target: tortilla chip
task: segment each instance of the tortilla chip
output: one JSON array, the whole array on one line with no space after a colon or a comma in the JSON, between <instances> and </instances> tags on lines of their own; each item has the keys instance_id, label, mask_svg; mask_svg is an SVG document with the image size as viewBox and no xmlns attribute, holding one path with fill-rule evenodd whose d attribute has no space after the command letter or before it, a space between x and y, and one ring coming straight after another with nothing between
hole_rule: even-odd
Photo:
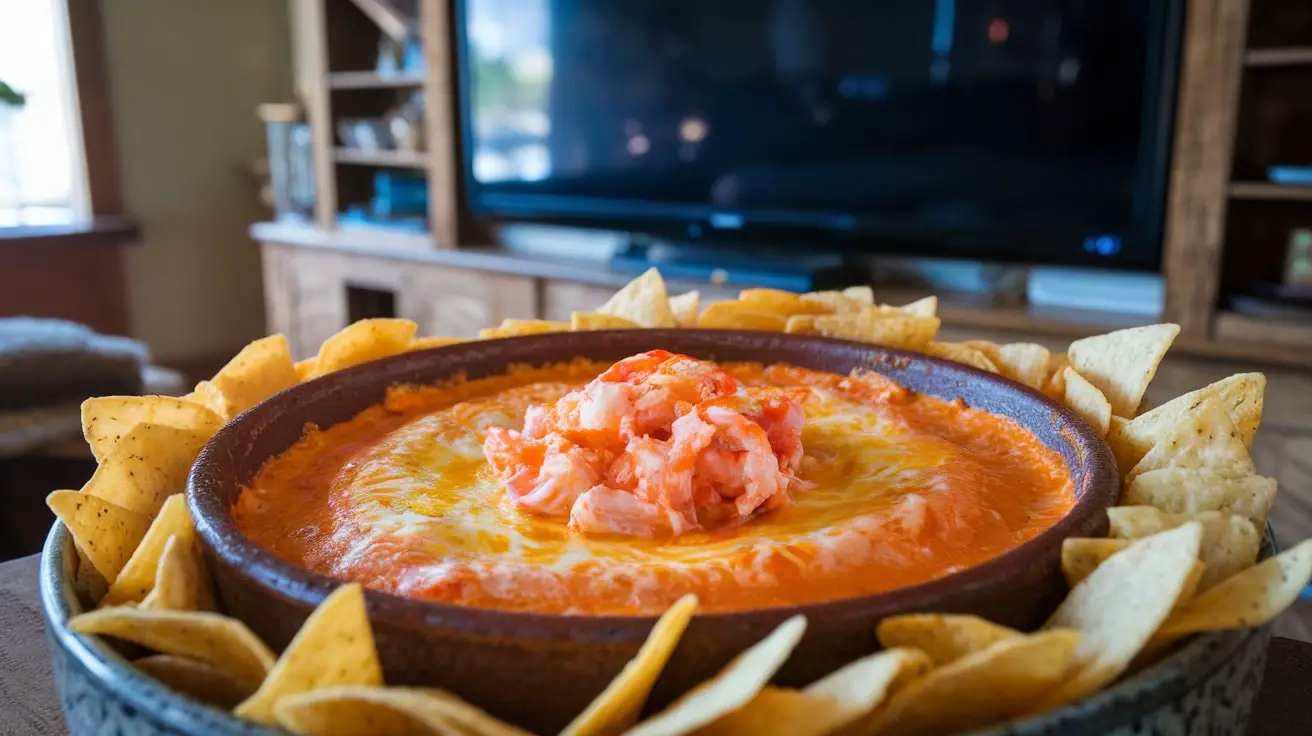
<instances>
[{"instance_id":1,"label":"tortilla chip","mask_svg":"<svg viewBox=\"0 0 1312 736\"><path fill-rule=\"evenodd\" d=\"M833 733L869 715L897 688L928 671L931 665L925 654L913 649L894 649L873 654L844 667L801 691L767 686L749 704L696 731L699 736L750 734L764 736L822 736Z\"/></svg>"},{"instance_id":2,"label":"tortilla chip","mask_svg":"<svg viewBox=\"0 0 1312 736\"><path fill-rule=\"evenodd\" d=\"M513 337L514 333L509 328L503 327L491 327L481 329L476 337L480 340L486 340Z\"/></svg>"},{"instance_id":3,"label":"tortilla chip","mask_svg":"<svg viewBox=\"0 0 1312 736\"><path fill-rule=\"evenodd\" d=\"M158 568L168 540L176 536L183 545L190 545L195 537L194 528L183 494L176 494L168 498L117 577L113 580L103 601L104 605L116 605L124 603L142 601L155 586Z\"/></svg>"},{"instance_id":4,"label":"tortilla chip","mask_svg":"<svg viewBox=\"0 0 1312 736\"><path fill-rule=\"evenodd\" d=\"M907 316L877 319L870 326L866 337L866 341L882 345L910 350L922 350L936 337L941 321L935 317L925 317Z\"/></svg>"},{"instance_id":5,"label":"tortilla chip","mask_svg":"<svg viewBox=\"0 0 1312 736\"><path fill-rule=\"evenodd\" d=\"M76 633L116 637L161 653L185 657L209 664L241 682L253 685L262 681L274 663L274 654L239 620L211 612L146 610L135 607L120 606L104 608L76 616L69 621L69 627Z\"/></svg>"},{"instance_id":6,"label":"tortilla chip","mask_svg":"<svg viewBox=\"0 0 1312 736\"><path fill-rule=\"evenodd\" d=\"M823 736L832 732L828 718L830 701L795 690L767 686L746 705L697 730L697 736L736 736L742 734L752 734L756 736Z\"/></svg>"},{"instance_id":7,"label":"tortilla chip","mask_svg":"<svg viewBox=\"0 0 1312 736\"><path fill-rule=\"evenodd\" d=\"M1263 561L1222 581L1203 593L1188 601L1175 612L1162 628L1161 636L1175 638L1199 632L1258 627L1270 621L1293 604L1312 579L1312 540L1307 540L1287 551Z\"/></svg>"},{"instance_id":8,"label":"tortilla chip","mask_svg":"<svg viewBox=\"0 0 1312 736\"><path fill-rule=\"evenodd\" d=\"M910 681L921 676L932 668L932 663L926 653L914 648L888 648L857 660L816 681L804 688L803 693L827 701L825 713L816 715L817 720L831 727L822 733L830 733L873 712L889 696Z\"/></svg>"},{"instance_id":9,"label":"tortilla chip","mask_svg":"<svg viewBox=\"0 0 1312 736\"><path fill-rule=\"evenodd\" d=\"M1187 523L1177 528L1137 541L1106 560L1073 589L1050 618L1044 628L1073 628L1083 633L1071 667L1060 686L1037 702L1031 712L1041 711L1083 698L1116 679L1130 664L1169 615L1187 582L1199 552L1203 531L1199 523Z\"/></svg>"},{"instance_id":10,"label":"tortilla chip","mask_svg":"<svg viewBox=\"0 0 1312 736\"><path fill-rule=\"evenodd\" d=\"M142 423L133 427L99 466L81 492L153 518L168 497L184 491L187 477L194 462L209 437L203 432L147 423Z\"/></svg>"},{"instance_id":11,"label":"tortilla chip","mask_svg":"<svg viewBox=\"0 0 1312 736\"><path fill-rule=\"evenodd\" d=\"M1046 347L1033 343L1010 343L997 346L995 350L982 350L998 368L1002 375L1037 390L1041 390L1048 374L1047 369L1050 353Z\"/></svg>"},{"instance_id":12,"label":"tortilla chip","mask_svg":"<svg viewBox=\"0 0 1312 736\"><path fill-rule=\"evenodd\" d=\"M640 328L638 324L623 318L605 314L581 312L572 312L571 317L570 330L575 331L582 331L616 329L631 329Z\"/></svg>"},{"instance_id":13,"label":"tortilla chip","mask_svg":"<svg viewBox=\"0 0 1312 736\"><path fill-rule=\"evenodd\" d=\"M791 334L819 334L815 327L816 315L795 315L788 318L785 327L784 332Z\"/></svg>"},{"instance_id":14,"label":"tortilla chip","mask_svg":"<svg viewBox=\"0 0 1312 736\"><path fill-rule=\"evenodd\" d=\"M1056 629L1035 634L1002 640L980 651L933 670L896 693L885 707L875 713L873 734L941 734L966 732L1012 719L1027 712L1039 698L1059 684L1083 638L1078 631Z\"/></svg>"},{"instance_id":15,"label":"tortilla chip","mask_svg":"<svg viewBox=\"0 0 1312 736\"><path fill-rule=\"evenodd\" d=\"M563 730L562 736L595 736L619 734L634 724L651 690L696 610L698 598L687 594L666 611L654 626L639 651L599 696Z\"/></svg>"},{"instance_id":16,"label":"tortilla chip","mask_svg":"<svg viewBox=\"0 0 1312 736\"><path fill-rule=\"evenodd\" d=\"M900 311L906 314L915 316L932 317L937 316L938 298L935 296L927 296L909 303L900 307Z\"/></svg>"},{"instance_id":17,"label":"tortilla chip","mask_svg":"<svg viewBox=\"0 0 1312 736\"><path fill-rule=\"evenodd\" d=\"M225 420L203 405L181 398L162 396L108 396L88 399L81 404L81 417L83 434L97 462L103 461L126 433L139 423L149 423L192 430L212 436L224 424Z\"/></svg>"},{"instance_id":18,"label":"tortilla chip","mask_svg":"<svg viewBox=\"0 0 1312 736\"><path fill-rule=\"evenodd\" d=\"M73 586L80 602L88 609L96 607L106 594L110 583L95 567L84 554L77 554L77 568L74 573Z\"/></svg>"},{"instance_id":19,"label":"tortilla chip","mask_svg":"<svg viewBox=\"0 0 1312 736\"><path fill-rule=\"evenodd\" d=\"M1041 389L1047 396L1064 403L1065 397L1066 367L1070 366L1066 356L1053 354L1050 358L1047 369L1048 375ZM1116 419L1114 414L1112 420Z\"/></svg>"},{"instance_id":20,"label":"tortilla chip","mask_svg":"<svg viewBox=\"0 0 1312 736\"><path fill-rule=\"evenodd\" d=\"M1247 518L1259 529L1265 526L1277 492L1277 479L1251 474L1230 475L1220 471L1203 468L1163 468L1140 473L1123 488L1121 500L1122 504L1152 506L1164 512L1176 514L1189 514L1207 511L1218 511Z\"/></svg>"},{"instance_id":21,"label":"tortilla chip","mask_svg":"<svg viewBox=\"0 0 1312 736\"><path fill-rule=\"evenodd\" d=\"M991 373L999 373L998 367L982 352L974 348L959 343L945 342L932 342L924 348L926 354L960 363Z\"/></svg>"},{"instance_id":22,"label":"tortilla chip","mask_svg":"<svg viewBox=\"0 0 1312 736\"><path fill-rule=\"evenodd\" d=\"M1226 411L1247 449L1251 447L1262 417L1266 379L1262 373L1236 374L1203 388L1181 396L1133 419L1115 432L1110 432L1108 439L1123 470L1132 467L1163 437L1209 399L1216 399Z\"/></svg>"},{"instance_id":23,"label":"tortilla chip","mask_svg":"<svg viewBox=\"0 0 1312 736\"><path fill-rule=\"evenodd\" d=\"M688 733L707 725L751 702L780 668L796 646L806 628L806 619L802 616L794 616L783 623L762 641L740 654L714 677L698 686L665 709L627 732L627 736L676 736Z\"/></svg>"},{"instance_id":24,"label":"tortilla chip","mask_svg":"<svg viewBox=\"0 0 1312 736\"><path fill-rule=\"evenodd\" d=\"M1123 539L1138 539L1192 522L1198 522L1204 530L1199 558L1206 566L1205 574L1199 584L1200 590L1207 590L1215 584L1252 565L1256 559L1261 545L1261 535L1251 521L1241 516L1212 511L1189 514L1169 514L1148 506L1127 506L1109 508L1110 536Z\"/></svg>"},{"instance_id":25,"label":"tortilla chip","mask_svg":"<svg viewBox=\"0 0 1312 736\"><path fill-rule=\"evenodd\" d=\"M883 619L876 628L877 635L883 647L909 647L924 652L935 666L943 666L959 659L979 652L999 642L1024 636L1020 632L973 615L907 614Z\"/></svg>"},{"instance_id":26,"label":"tortilla chip","mask_svg":"<svg viewBox=\"0 0 1312 736\"><path fill-rule=\"evenodd\" d=\"M1111 418L1111 404L1098 388L1086 380L1071 367L1067 367L1064 372L1064 404L1074 411L1089 424L1100 437L1106 436Z\"/></svg>"},{"instance_id":27,"label":"tortilla chip","mask_svg":"<svg viewBox=\"0 0 1312 736\"><path fill-rule=\"evenodd\" d=\"M286 338L279 333L252 342L239 351L210 381L224 397L228 416L233 417L278 392L297 384L299 380Z\"/></svg>"},{"instance_id":28,"label":"tortilla chip","mask_svg":"<svg viewBox=\"0 0 1312 736\"><path fill-rule=\"evenodd\" d=\"M168 538L158 563L156 579L153 588L141 603L142 609L155 610L211 611L216 609L214 595L208 570L194 541L185 541L175 535Z\"/></svg>"},{"instance_id":29,"label":"tortilla chip","mask_svg":"<svg viewBox=\"0 0 1312 736\"><path fill-rule=\"evenodd\" d=\"M430 336L428 337L417 337L413 339L407 349L407 352L443 347L467 341L463 338L453 337L444 337Z\"/></svg>"},{"instance_id":30,"label":"tortilla chip","mask_svg":"<svg viewBox=\"0 0 1312 736\"><path fill-rule=\"evenodd\" d=\"M360 364L378 360L405 352L413 341L417 328L417 324L410 320L390 318L376 318L357 321L325 340L318 353L315 369L310 377L315 378Z\"/></svg>"},{"instance_id":31,"label":"tortilla chip","mask_svg":"<svg viewBox=\"0 0 1312 736\"><path fill-rule=\"evenodd\" d=\"M106 581L113 581L119 574L151 526L149 517L100 498L71 490L59 490L48 494L46 504L68 529L82 558L88 561Z\"/></svg>"},{"instance_id":32,"label":"tortilla chip","mask_svg":"<svg viewBox=\"0 0 1312 736\"><path fill-rule=\"evenodd\" d=\"M255 691L254 684L233 677L220 669L201 661L173 655L151 655L133 662L134 667L168 687L196 700L228 711Z\"/></svg>"},{"instance_id":33,"label":"tortilla chip","mask_svg":"<svg viewBox=\"0 0 1312 736\"><path fill-rule=\"evenodd\" d=\"M802 298L808 301L824 307L832 314L859 314L874 305L872 293L870 301L865 301L846 296L842 291L820 291L803 294Z\"/></svg>"},{"instance_id":34,"label":"tortilla chip","mask_svg":"<svg viewBox=\"0 0 1312 736\"><path fill-rule=\"evenodd\" d=\"M1145 454L1126 476L1128 481L1147 471L1173 467L1213 470L1230 475L1245 475L1255 472L1248 450L1226 411L1214 400L1209 399L1185 416Z\"/></svg>"},{"instance_id":35,"label":"tortilla chip","mask_svg":"<svg viewBox=\"0 0 1312 736\"><path fill-rule=\"evenodd\" d=\"M708 329L741 329L780 332L784 330L787 320L784 316L757 310L750 304L734 301L722 301L709 304L698 318L697 327Z\"/></svg>"},{"instance_id":36,"label":"tortilla chip","mask_svg":"<svg viewBox=\"0 0 1312 736\"><path fill-rule=\"evenodd\" d=\"M333 686L381 686L383 682L381 668L366 612L363 588L357 582L340 586L322 602L305 622L256 692L234 710L235 715L265 724L276 724L274 706L281 697Z\"/></svg>"},{"instance_id":37,"label":"tortilla chip","mask_svg":"<svg viewBox=\"0 0 1312 736\"><path fill-rule=\"evenodd\" d=\"M679 327L694 327L700 312L700 291L693 290L669 298L669 305Z\"/></svg>"},{"instance_id":38,"label":"tortilla chip","mask_svg":"<svg viewBox=\"0 0 1312 736\"><path fill-rule=\"evenodd\" d=\"M231 419L233 413L229 410L226 398L218 388L211 381L200 381L192 392L182 397L183 400L200 405L208 409L225 422Z\"/></svg>"},{"instance_id":39,"label":"tortilla chip","mask_svg":"<svg viewBox=\"0 0 1312 736\"><path fill-rule=\"evenodd\" d=\"M1150 447L1140 452L1136 452L1134 447L1127 444L1125 440L1125 430L1131 420L1113 415L1109 422L1108 434L1105 438L1115 458L1118 469L1122 477L1137 464Z\"/></svg>"},{"instance_id":40,"label":"tortilla chip","mask_svg":"<svg viewBox=\"0 0 1312 736\"><path fill-rule=\"evenodd\" d=\"M600 313L624 318L644 327L657 328L668 328L677 327L678 323L671 309L665 284L658 270L654 266L625 286L596 311Z\"/></svg>"},{"instance_id":41,"label":"tortilla chip","mask_svg":"<svg viewBox=\"0 0 1312 736\"><path fill-rule=\"evenodd\" d=\"M1075 341L1069 345L1068 357L1073 368L1106 396L1116 416L1134 417L1142 398L1158 367L1179 332L1179 325L1160 324L1123 330Z\"/></svg>"},{"instance_id":42,"label":"tortilla chip","mask_svg":"<svg viewBox=\"0 0 1312 736\"><path fill-rule=\"evenodd\" d=\"M275 706L278 722L290 731L311 736L342 736L360 734L375 736L530 736L527 732L500 721L444 691L426 688L344 686L324 688L283 698Z\"/></svg>"},{"instance_id":43,"label":"tortilla chip","mask_svg":"<svg viewBox=\"0 0 1312 736\"><path fill-rule=\"evenodd\" d=\"M845 288L841 290L841 294L846 298L860 303L869 306L874 304L874 295L872 287L868 285L859 285Z\"/></svg>"},{"instance_id":44,"label":"tortilla chip","mask_svg":"<svg viewBox=\"0 0 1312 736\"><path fill-rule=\"evenodd\" d=\"M318 361L317 356L296 362L294 365L299 382L303 382L311 379L316 374ZM416 349L412 342L411 349Z\"/></svg>"},{"instance_id":45,"label":"tortilla chip","mask_svg":"<svg viewBox=\"0 0 1312 736\"><path fill-rule=\"evenodd\" d=\"M821 335L911 350L924 350L933 340L938 331L940 320L936 318L909 316L884 316L874 309L868 309L863 313L823 316L815 319L814 326Z\"/></svg>"},{"instance_id":46,"label":"tortilla chip","mask_svg":"<svg viewBox=\"0 0 1312 736\"><path fill-rule=\"evenodd\" d=\"M504 319L501 327L509 331L509 335L529 335L568 331L572 328L570 324L563 322L532 319Z\"/></svg>"},{"instance_id":47,"label":"tortilla chip","mask_svg":"<svg viewBox=\"0 0 1312 736\"><path fill-rule=\"evenodd\" d=\"M750 307L754 311L763 312L788 317L795 315L828 314L831 310L825 305L805 298L801 295L783 290L763 288L741 290L738 301Z\"/></svg>"},{"instance_id":48,"label":"tortilla chip","mask_svg":"<svg viewBox=\"0 0 1312 736\"><path fill-rule=\"evenodd\" d=\"M1131 544L1131 540L1123 539L1097 538L1068 538L1063 541L1061 563L1062 572L1069 586L1073 588L1090 575L1096 568L1113 555L1125 549Z\"/></svg>"},{"instance_id":49,"label":"tortilla chip","mask_svg":"<svg viewBox=\"0 0 1312 736\"><path fill-rule=\"evenodd\" d=\"M1130 664L1123 676L1127 677L1143 670L1159 661L1172 651L1172 645L1177 639L1161 636L1160 628ZM1196 561L1167 618L1167 622L1194 598L1205 571L1205 564Z\"/></svg>"}]
</instances>

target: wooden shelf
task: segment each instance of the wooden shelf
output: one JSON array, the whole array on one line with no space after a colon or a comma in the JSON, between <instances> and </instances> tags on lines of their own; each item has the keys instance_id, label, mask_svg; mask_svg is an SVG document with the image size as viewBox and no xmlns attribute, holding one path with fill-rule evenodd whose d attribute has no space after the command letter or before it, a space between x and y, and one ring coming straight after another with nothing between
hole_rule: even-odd
<instances>
[{"instance_id":1,"label":"wooden shelf","mask_svg":"<svg viewBox=\"0 0 1312 736\"><path fill-rule=\"evenodd\" d=\"M336 148L333 154L334 162L341 164L426 169L429 164L428 156L423 152L407 151L365 151L343 148Z\"/></svg>"},{"instance_id":2,"label":"wooden shelf","mask_svg":"<svg viewBox=\"0 0 1312 736\"><path fill-rule=\"evenodd\" d=\"M1276 345L1285 347L1305 349L1312 348L1312 322L1289 320L1257 318L1228 311L1222 311L1217 314L1215 329L1215 338L1221 342L1244 343L1258 345Z\"/></svg>"},{"instance_id":3,"label":"wooden shelf","mask_svg":"<svg viewBox=\"0 0 1312 736\"><path fill-rule=\"evenodd\" d=\"M1235 199L1283 201L1305 201L1312 202L1312 186L1285 185L1266 182L1232 182L1229 187L1230 196Z\"/></svg>"},{"instance_id":4,"label":"wooden shelf","mask_svg":"<svg viewBox=\"0 0 1312 736\"><path fill-rule=\"evenodd\" d=\"M330 88L335 90L390 89L419 88L425 83L425 76L421 73L407 73L383 75L372 71L351 71L347 72L336 72L328 74L328 84Z\"/></svg>"},{"instance_id":5,"label":"wooden shelf","mask_svg":"<svg viewBox=\"0 0 1312 736\"><path fill-rule=\"evenodd\" d=\"M1249 67L1275 67L1312 65L1312 46L1306 47L1286 47L1251 49L1246 52L1244 57L1245 65Z\"/></svg>"}]
</instances>

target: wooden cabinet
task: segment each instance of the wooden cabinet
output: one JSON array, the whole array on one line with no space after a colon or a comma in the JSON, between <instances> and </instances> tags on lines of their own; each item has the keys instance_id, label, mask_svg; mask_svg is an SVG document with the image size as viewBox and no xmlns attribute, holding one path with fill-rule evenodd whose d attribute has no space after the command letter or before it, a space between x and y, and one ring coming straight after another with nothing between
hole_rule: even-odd
<instances>
[{"instance_id":1,"label":"wooden cabinet","mask_svg":"<svg viewBox=\"0 0 1312 736\"><path fill-rule=\"evenodd\" d=\"M285 334L297 360L315 354L322 341L351 322L368 317L400 317L416 321L421 335L473 337L484 327L498 324L505 318L536 318L540 281L532 277L466 269L402 259L263 242L262 251L268 331Z\"/></svg>"},{"instance_id":2,"label":"wooden cabinet","mask_svg":"<svg viewBox=\"0 0 1312 736\"><path fill-rule=\"evenodd\" d=\"M615 288L574 282L554 281L544 281L542 288L542 319L568 322L573 311L594 311L608 300L615 292Z\"/></svg>"},{"instance_id":3,"label":"wooden cabinet","mask_svg":"<svg viewBox=\"0 0 1312 736\"><path fill-rule=\"evenodd\" d=\"M407 305L400 315L413 319L420 325L420 334L460 337L473 337L484 327L498 324L505 318L533 318L537 316L537 293L540 281L531 277L484 272L426 264L408 264L413 273L401 300Z\"/></svg>"}]
</instances>

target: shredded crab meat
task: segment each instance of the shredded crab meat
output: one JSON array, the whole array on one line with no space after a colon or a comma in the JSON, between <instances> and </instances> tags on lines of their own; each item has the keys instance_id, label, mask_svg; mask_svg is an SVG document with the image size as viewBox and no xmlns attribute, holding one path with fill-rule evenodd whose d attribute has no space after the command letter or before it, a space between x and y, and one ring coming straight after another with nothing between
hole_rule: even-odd
<instances>
[{"instance_id":1,"label":"shredded crab meat","mask_svg":"<svg viewBox=\"0 0 1312 736\"><path fill-rule=\"evenodd\" d=\"M569 526L580 533L650 537L669 536L741 523L754 515L786 506L802 484L796 476L804 456L801 438L804 415L797 397L785 389L743 385L713 363L656 349L618 362L590 383L547 406L530 407L521 430L489 426L482 449L492 469L504 483L507 496L521 511L569 520Z\"/></svg>"}]
</instances>

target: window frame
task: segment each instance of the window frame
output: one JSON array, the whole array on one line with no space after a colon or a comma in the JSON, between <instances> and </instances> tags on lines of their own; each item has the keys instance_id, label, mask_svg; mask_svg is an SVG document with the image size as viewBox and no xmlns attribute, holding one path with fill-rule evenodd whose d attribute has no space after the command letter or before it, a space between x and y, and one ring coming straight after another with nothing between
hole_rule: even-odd
<instances>
[{"instance_id":1,"label":"window frame","mask_svg":"<svg viewBox=\"0 0 1312 736\"><path fill-rule=\"evenodd\" d=\"M100 0L63 0L67 14L69 50L72 58L72 80L82 146L87 219L66 225L0 227L0 316L19 314L70 319L106 334L128 335L130 327L121 249L138 236L137 223L124 212L116 137L106 65L105 40Z\"/></svg>"}]
</instances>

